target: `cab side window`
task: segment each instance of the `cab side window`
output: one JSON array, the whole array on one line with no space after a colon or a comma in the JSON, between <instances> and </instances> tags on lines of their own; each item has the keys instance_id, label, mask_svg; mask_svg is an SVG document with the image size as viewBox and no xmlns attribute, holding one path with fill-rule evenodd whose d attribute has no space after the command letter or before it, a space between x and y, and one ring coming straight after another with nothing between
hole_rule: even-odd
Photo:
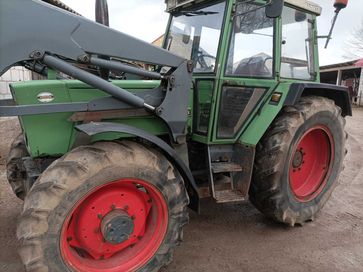
<instances>
[{"instance_id":1,"label":"cab side window","mask_svg":"<svg viewBox=\"0 0 363 272\"><path fill-rule=\"evenodd\" d=\"M281 65L281 69L280 73L281 77L293 79L311 80L314 79L315 74L314 67L314 60L313 21L313 16L307 13L302 12L289 7L284 7L282 15L282 42Z\"/></svg>"},{"instance_id":2,"label":"cab side window","mask_svg":"<svg viewBox=\"0 0 363 272\"><path fill-rule=\"evenodd\" d=\"M257 6L253 4L239 3L236 9L236 14L233 21L233 29L228 56L226 71L226 76L244 77L273 78L273 67L274 19L268 18L266 16L264 8L256 10Z\"/></svg>"}]
</instances>

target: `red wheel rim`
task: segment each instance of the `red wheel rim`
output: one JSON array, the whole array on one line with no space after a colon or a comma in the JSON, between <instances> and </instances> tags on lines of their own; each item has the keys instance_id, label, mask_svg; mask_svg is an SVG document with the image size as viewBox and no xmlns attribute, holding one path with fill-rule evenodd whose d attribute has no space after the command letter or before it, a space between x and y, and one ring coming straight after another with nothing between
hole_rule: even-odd
<instances>
[{"instance_id":1,"label":"red wheel rim","mask_svg":"<svg viewBox=\"0 0 363 272\"><path fill-rule=\"evenodd\" d=\"M104 272L134 271L145 265L154 255L160 246L166 233L168 224L168 210L163 196L157 188L143 180L135 179L124 179L108 183L95 189L77 203L65 221L62 227L60 246L62 257L67 266L77 271L84 272ZM121 235L125 239L121 241L111 240ZM112 235L114 230L118 230L117 235Z\"/></svg>"},{"instance_id":2,"label":"red wheel rim","mask_svg":"<svg viewBox=\"0 0 363 272\"><path fill-rule=\"evenodd\" d=\"M326 184L331 171L334 153L334 143L332 135L329 129L324 126L315 126L304 133L298 142L294 150L290 163L289 175L290 187L295 196L296 199L301 202L307 202L317 197L323 190Z\"/></svg>"}]
</instances>

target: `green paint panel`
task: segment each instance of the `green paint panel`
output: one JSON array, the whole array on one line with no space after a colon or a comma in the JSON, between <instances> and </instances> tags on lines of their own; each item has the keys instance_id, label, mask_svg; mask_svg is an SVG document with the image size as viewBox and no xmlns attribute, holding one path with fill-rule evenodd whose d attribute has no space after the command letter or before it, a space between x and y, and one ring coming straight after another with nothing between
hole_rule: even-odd
<instances>
[{"instance_id":1,"label":"green paint panel","mask_svg":"<svg viewBox=\"0 0 363 272\"><path fill-rule=\"evenodd\" d=\"M74 129L75 124L67 120L74 113L54 113L48 114L25 116L21 117L20 121L27 140L28 149L32 157L47 156L56 156L63 155L71 149L74 142L76 133ZM78 81L48 80L42 81L20 82L11 85L13 95L15 100L18 105L26 105L41 104L37 99L37 95L42 92L51 92L55 98L51 103L83 102L102 97L109 96L102 91L94 89L83 83ZM153 134L160 135L167 133L167 128L163 122L155 117L139 117L119 120L107 120L109 121L121 123L141 128ZM129 81L115 81L114 84L125 89L135 92L139 90L151 89L156 87L161 83L158 81L139 81L131 80ZM93 138L99 140L115 139L121 137L126 137L128 136L114 133L106 133Z\"/></svg>"},{"instance_id":2,"label":"green paint panel","mask_svg":"<svg viewBox=\"0 0 363 272\"><path fill-rule=\"evenodd\" d=\"M55 113L51 114L36 115L20 117L20 119L27 141L29 150L32 156L36 157L46 155L57 155L66 153L68 149L73 127L73 124L66 120L71 116L71 113ZM30 81L32 82L17 83L11 84L12 92L15 100L18 105L24 105L41 104L37 99L37 95L42 92L51 92L55 98L53 102L56 103L61 103L70 102L69 94L64 82L56 81Z\"/></svg>"},{"instance_id":3,"label":"green paint panel","mask_svg":"<svg viewBox=\"0 0 363 272\"><path fill-rule=\"evenodd\" d=\"M213 96L214 89L214 85L215 79L200 79L196 81L196 83L195 104L194 106L196 115L194 117L195 125L194 129L195 133L206 136L208 132L209 120L210 120Z\"/></svg>"},{"instance_id":4,"label":"green paint panel","mask_svg":"<svg viewBox=\"0 0 363 272\"><path fill-rule=\"evenodd\" d=\"M252 145L256 145L262 137L270 125L276 117L282 108L288 91L291 83L283 83L278 86L274 92L282 93L282 97L278 105L270 104L271 93L267 98L266 102L263 105L259 113L260 114L256 114L252 117L250 122L244 130L243 134L239 137L238 141L242 143Z\"/></svg>"}]
</instances>

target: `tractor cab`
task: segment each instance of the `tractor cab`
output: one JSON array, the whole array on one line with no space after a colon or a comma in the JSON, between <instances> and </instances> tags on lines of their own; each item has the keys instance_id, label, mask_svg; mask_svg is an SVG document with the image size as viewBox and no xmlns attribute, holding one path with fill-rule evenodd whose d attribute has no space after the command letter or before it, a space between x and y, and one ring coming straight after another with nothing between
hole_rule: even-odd
<instances>
[{"instance_id":1,"label":"tractor cab","mask_svg":"<svg viewBox=\"0 0 363 272\"><path fill-rule=\"evenodd\" d=\"M167 10L171 15L164 43L164 48L187 59L191 59L194 65L193 114L193 139L206 143L235 142L239 139L246 139L251 142L251 138L258 139L262 136L263 131L255 131L255 135L243 133L255 112L258 111L266 96L271 97L278 82L288 82L292 80L319 82L319 70L315 19L321 12L321 8L312 2L301 0L275 1L241 1L171 1L167 1ZM278 109L283 93L276 93L271 104L271 111ZM255 145L258 141L252 141Z\"/></svg>"}]
</instances>

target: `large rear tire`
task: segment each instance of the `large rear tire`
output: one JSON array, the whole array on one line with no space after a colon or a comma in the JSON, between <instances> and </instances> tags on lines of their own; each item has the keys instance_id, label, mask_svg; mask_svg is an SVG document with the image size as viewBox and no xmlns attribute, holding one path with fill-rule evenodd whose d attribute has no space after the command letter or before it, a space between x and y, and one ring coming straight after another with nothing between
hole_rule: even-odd
<instances>
[{"instance_id":1,"label":"large rear tire","mask_svg":"<svg viewBox=\"0 0 363 272\"><path fill-rule=\"evenodd\" d=\"M257 147L253 178L250 191L250 198L253 204L263 213L274 220L294 226L296 223L301 225L308 221L313 220L318 211L322 208L330 196L338 182L339 175L342 169L343 161L346 151L345 147L346 135L344 131L345 120L341 115L341 109L335 105L333 101L322 97L309 96L301 98L301 100L296 106L284 108L280 114L263 137Z\"/></svg>"},{"instance_id":2,"label":"large rear tire","mask_svg":"<svg viewBox=\"0 0 363 272\"><path fill-rule=\"evenodd\" d=\"M27 271L60 271L102 272L119 271L157 271L163 266L171 262L173 250L181 241L183 227L188 221L187 205L188 197L181 177L167 159L157 151L134 142L100 142L93 145L76 148L52 164L38 179L25 199L23 211L17 229L17 236L21 242L20 255Z\"/></svg>"}]
</instances>

